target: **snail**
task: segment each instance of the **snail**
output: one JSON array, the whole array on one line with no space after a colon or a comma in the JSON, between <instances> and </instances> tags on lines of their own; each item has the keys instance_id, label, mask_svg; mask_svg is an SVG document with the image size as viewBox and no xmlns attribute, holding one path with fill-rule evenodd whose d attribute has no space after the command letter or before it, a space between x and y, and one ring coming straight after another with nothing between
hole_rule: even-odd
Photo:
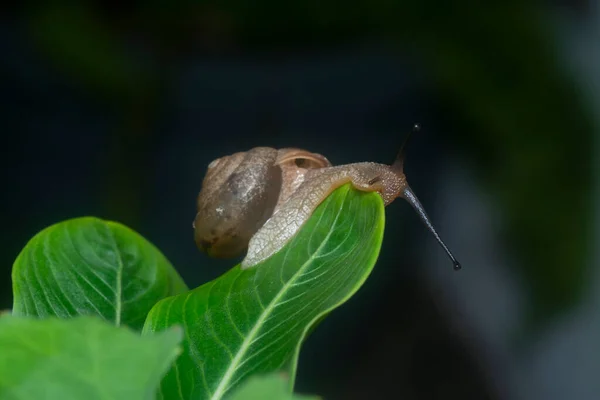
<instances>
[{"instance_id":1,"label":"snail","mask_svg":"<svg viewBox=\"0 0 600 400\"><path fill-rule=\"evenodd\" d=\"M334 190L347 183L351 183L356 189L370 192L375 191L380 194L386 207L400 196L408 201L451 259L455 270L459 270L461 265L441 239L420 202L408 184L403 169L408 136L392 165L369 162L363 162L334 166L323 155L296 148L275 149L267 147L256 147L245 152L239 152L212 161L208 166L197 201L197 213L193 224L195 241L200 250L215 258L232 258L247 253L241 263L241 268L246 269L254 266L279 251L298 231L321 202ZM415 124L413 131L419 130L419 125Z\"/></svg>"}]
</instances>

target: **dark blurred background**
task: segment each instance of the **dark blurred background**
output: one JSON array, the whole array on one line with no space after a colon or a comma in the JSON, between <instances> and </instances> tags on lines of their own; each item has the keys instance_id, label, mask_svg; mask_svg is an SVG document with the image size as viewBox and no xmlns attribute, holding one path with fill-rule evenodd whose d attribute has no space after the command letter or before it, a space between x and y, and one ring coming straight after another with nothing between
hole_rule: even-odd
<instances>
[{"instance_id":1,"label":"dark blurred background","mask_svg":"<svg viewBox=\"0 0 600 400\"><path fill-rule=\"evenodd\" d=\"M595 1L492 0L487 2L424 0L352 0L331 2L151 1L140 2L82 1L25 2L5 7L0 17L2 170L3 193L0 202L4 231L0 245L0 308L12 307L10 268L19 251L38 230L64 219L88 215L119 221L140 232L166 254L192 288L224 273L235 262L210 260L196 250L191 234L196 198L207 164L217 157L258 146L297 146L326 155L335 165L361 161L391 162L404 137L416 121L424 128L411 140L405 173L440 233L465 267L458 273L406 203L399 200L387 208L386 232L380 259L369 280L351 300L325 320L303 346L297 380L297 391L322 395L326 399L600 399L600 303L599 252L595 249L600 225L593 199L598 187L598 111L600 104L600 12Z\"/></svg>"}]
</instances>

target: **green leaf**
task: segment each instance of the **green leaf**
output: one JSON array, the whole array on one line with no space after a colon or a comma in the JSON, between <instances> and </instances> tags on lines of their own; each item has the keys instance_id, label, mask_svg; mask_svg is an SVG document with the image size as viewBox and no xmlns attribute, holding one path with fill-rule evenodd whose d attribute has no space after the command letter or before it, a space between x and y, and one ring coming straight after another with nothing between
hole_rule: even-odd
<instances>
[{"instance_id":1,"label":"green leaf","mask_svg":"<svg viewBox=\"0 0 600 400\"><path fill-rule=\"evenodd\" d=\"M53 399L67 400L120 399L154 399L161 379L180 351L179 344L183 336L181 328L172 329L153 335L141 335L125 327L116 327L96 317L83 316L68 320L53 317L42 319L5 315L0 318L0 398L4 400Z\"/></svg>"},{"instance_id":2,"label":"green leaf","mask_svg":"<svg viewBox=\"0 0 600 400\"><path fill-rule=\"evenodd\" d=\"M268 374L270 375L253 376L249 378L237 389L230 395L227 396L227 400L253 400L257 399L280 400L319 400L319 396L307 396L290 393L287 380L282 374Z\"/></svg>"},{"instance_id":3,"label":"green leaf","mask_svg":"<svg viewBox=\"0 0 600 400\"><path fill-rule=\"evenodd\" d=\"M312 324L343 303L358 290L370 273L378 256L384 231L384 206L379 194L356 191L348 184L334 191L319 207L290 243L263 263L246 270L235 267L217 279L185 294L163 300L152 309L144 327L145 332L159 331L175 324L182 324L185 329L184 352L164 378L161 387L166 399L220 399L249 375L273 372L287 367L293 388L297 358L300 346Z\"/></svg>"},{"instance_id":4,"label":"green leaf","mask_svg":"<svg viewBox=\"0 0 600 400\"><path fill-rule=\"evenodd\" d=\"M150 243L134 231L120 224L91 217L83 217L62 222L46 228L33 237L21 252L14 263L12 273L14 298L13 314L41 317L54 316L65 318L81 315L98 315L118 326L124 324L136 329L141 329L148 312L160 299L184 292L188 289L167 259Z\"/></svg>"}]
</instances>

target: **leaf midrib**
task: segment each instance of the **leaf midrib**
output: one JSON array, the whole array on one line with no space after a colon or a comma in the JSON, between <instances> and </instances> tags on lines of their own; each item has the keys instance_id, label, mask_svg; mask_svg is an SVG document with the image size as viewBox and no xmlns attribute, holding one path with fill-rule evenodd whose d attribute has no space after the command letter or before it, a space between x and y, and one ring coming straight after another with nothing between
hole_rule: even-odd
<instances>
[{"instance_id":1,"label":"leaf midrib","mask_svg":"<svg viewBox=\"0 0 600 400\"><path fill-rule=\"evenodd\" d=\"M228 387L229 383L234 375L242 359L247 352L262 326L268 315L270 315L276 305L293 284L323 249L331 236L333 229L330 229L327 235L316 250L288 281L284 285L263 311L254 325L242 343L236 354L214 393L211 397L211 400L220 400L229 388ZM331 226L335 226L341 212L341 206L333 222ZM344 199L347 197L347 190Z\"/></svg>"},{"instance_id":2,"label":"leaf midrib","mask_svg":"<svg viewBox=\"0 0 600 400\"><path fill-rule=\"evenodd\" d=\"M107 225L108 235L111 241L111 246L115 252L116 257L118 265L117 266L115 287L115 325L120 327L121 323L122 303L122 284L124 264L121 256L115 236L109 225Z\"/></svg>"}]
</instances>

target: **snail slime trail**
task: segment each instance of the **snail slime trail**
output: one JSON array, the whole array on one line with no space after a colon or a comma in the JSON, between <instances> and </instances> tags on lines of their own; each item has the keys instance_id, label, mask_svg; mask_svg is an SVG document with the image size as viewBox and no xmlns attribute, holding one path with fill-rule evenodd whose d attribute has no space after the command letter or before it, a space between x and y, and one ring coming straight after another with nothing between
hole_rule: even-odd
<instances>
[{"instance_id":1,"label":"snail slime trail","mask_svg":"<svg viewBox=\"0 0 600 400\"><path fill-rule=\"evenodd\" d=\"M278 252L298 231L309 218L320 203L334 190L347 183L351 183L357 190L380 193L386 207L400 196L411 205L453 262L455 271L462 267L441 239L418 199L408 184L403 171L408 134L394 162L390 165L368 162L363 162L334 166L323 155L296 148L275 149L266 147L258 147L214 160L209 165L197 199L197 213L193 224L195 241L200 250L212 257L231 258L247 253L241 263L241 269L250 268ZM418 131L421 127L416 123L412 131Z\"/></svg>"}]
</instances>

